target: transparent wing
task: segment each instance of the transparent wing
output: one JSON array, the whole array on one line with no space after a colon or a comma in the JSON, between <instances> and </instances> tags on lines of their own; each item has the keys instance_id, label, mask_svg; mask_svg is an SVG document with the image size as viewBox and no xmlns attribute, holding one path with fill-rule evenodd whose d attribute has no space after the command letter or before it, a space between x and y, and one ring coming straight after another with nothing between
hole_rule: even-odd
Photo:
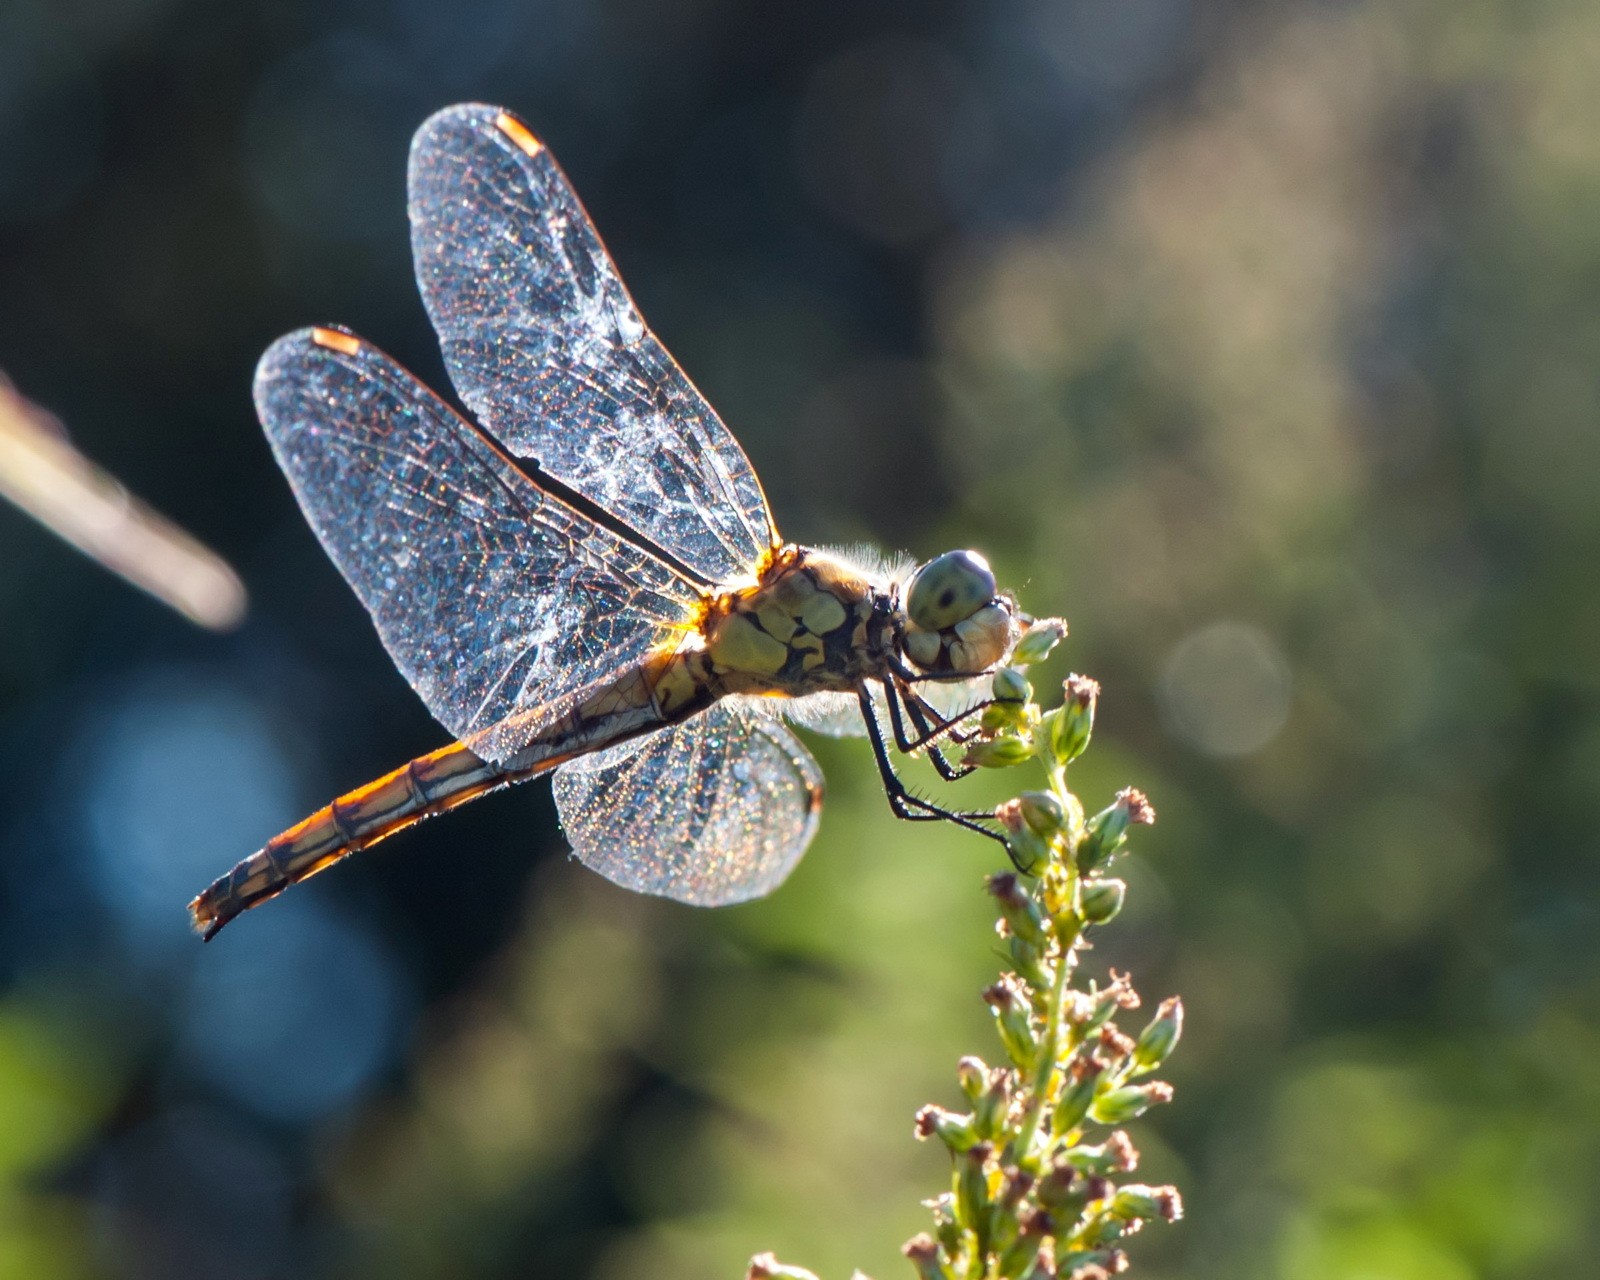
<instances>
[{"instance_id":1,"label":"transparent wing","mask_svg":"<svg viewBox=\"0 0 1600 1280\"><path fill-rule=\"evenodd\" d=\"M926 681L915 685L917 693L943 717L949 720L975 706L989 696L992 690L993 676L982 675L971 679L952 681Z\"/></svg>"},{"instance_id":2,"label":"transparent wing","mask_svg":"<svg viewBox=\"0 0 1600 1280\"><path fill-rule=\"evenodd\" d=\"M686 614L699 594L675 572L543 492L488 439L382 352L340 331L302 330L280 339L264 355L256 372L255 399L268 439L314 532L372 616L388 653L431 711L449 731L492 760L508 758L595 681L640 657Z\"/></svg>"},{"instance_id":3,"label":"transparent wing","mask_svg":"<svg viewBox=\"0 0 1600 1280\"><path fill-rule=\"evenodd\" d=\"M867 729L855 694L823 692L792 699L750 698L741 700L754 714L780 718L802 729L831 737L864 737ZM989 695L992 677L984 676L975 679L952 682L927 681L916 685L916 692L945 719L952 718L975 706ZM880 723L887 724L887 708L882 688L874 682L869 689L879 709Z\"/></svg>"},{"instance_id":4,"label":"transparent wing","mask_svg":"<svg viewBox=\"0 0 1600 1280\"><path fill-rule=\"evenodd\" d=\"M867 729L855 694L824 692L793 699L751 699L768 705L759 708L764 713L777 716L800 728L826 736L839 738L865 736ZM880 688L873 686L872 694L882 708L884 697Z\"/></svg>"},{"instance_id":5,"label":"transparent wing","mask_svg":"<svg viewBox=\"0 0 1600 1280\"><path fill-rule=\"evenodd\" d=\"M778 540L759 482L739 444L645 325L575 194L546 148L518 121L494 107L466 104L441 111L424 123L413 140L409 172L409 204L416 277L458 393L483 425L517 455L536 459L542 468L715 583L747 571Z\"/></svg>"},{"instance_id":6,"label":"transparent wing","mask_svg":"<svg viewBox=\"0 0 1600 1280\"><path fill-rule=\"evenodd\" d=\"M618 749L557 769L553 785L562 824L576 854L586 865L624 887L700 906L724 905L767 895L786 878L814 835L823 795L823 777L814 759L783 724L718 704L690 721L656 733L631 752Z\"/></svg>"}]
</instances>

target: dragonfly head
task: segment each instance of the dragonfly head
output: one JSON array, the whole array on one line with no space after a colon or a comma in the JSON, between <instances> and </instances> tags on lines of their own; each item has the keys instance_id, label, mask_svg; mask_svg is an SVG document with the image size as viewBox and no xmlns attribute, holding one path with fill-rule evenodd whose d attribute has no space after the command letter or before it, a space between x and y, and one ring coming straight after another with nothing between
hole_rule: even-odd
<instances>
[{"instance_id":1,"label":"dragonfly head","mask_svg":"<svg viewBox=\"0 0 1600 1280\"><path fill-rule=\"evenodd\" d=\"M907 658L922 671L980 673L1002 661L1016 639L1015 609L1009 596L998 592L994 573L983 556L973 550L950 551L919 567L905 585L902 612L902 647Z\"/></svg>"}]
</instances>

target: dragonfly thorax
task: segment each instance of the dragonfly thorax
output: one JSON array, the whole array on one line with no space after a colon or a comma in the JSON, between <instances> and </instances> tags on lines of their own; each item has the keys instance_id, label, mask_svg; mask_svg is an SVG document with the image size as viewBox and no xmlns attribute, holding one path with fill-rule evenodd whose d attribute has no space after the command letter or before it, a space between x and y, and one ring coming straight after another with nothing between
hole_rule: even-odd
<instances>
[{"instance_id":1,"label":"dragonfly thorax","mask_svg":"<svg viewBox=\"0 0 1600 1280\"><path fill-rule=\"evenodd\" d=\"M864 574L825 552L788 544L773 553L754 585L718 595L709 602L698 635L709 671L722 692L803 696L808 693L849 691L886 672L895 647L892 607L884 590Z\"/></svg>"}]
</instances>

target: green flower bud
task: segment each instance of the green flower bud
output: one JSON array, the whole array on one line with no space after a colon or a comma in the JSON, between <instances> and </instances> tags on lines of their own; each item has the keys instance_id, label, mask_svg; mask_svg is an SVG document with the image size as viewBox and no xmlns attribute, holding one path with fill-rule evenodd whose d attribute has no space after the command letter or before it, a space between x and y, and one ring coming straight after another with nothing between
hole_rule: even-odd
<instances>
[{"instance_id":1,"label":"green flower bud","mask_svg":"<svg viewBox=\"0 0 1600 1280\"><path fill-rule=\"evenodd\" d=\"M1126 883L1119 879L1082 881L1080 888L1080 910L1084 920L1092 924L1104 924L1114 918L1122 909L1126 894Z\"/></svg>"},{"instance_id":2,"label":"green flower bud","mask_svg":"<svg viewBox=\"0 0 1600 1280\"><path fill-rule=\"evenodd\" d=\"M1140 1116L1152 1106L1170 1101L1173 1091L1169 1083L1157 1081L1141 1085L1131 1085L1109 1090L1094 1100L1090 1110L1090 1117L1100 1124L1121 1124Z\"/></svg>"},{"instance_id":3,"label":"green flower bud","mask_svg":"<svg viewBox=\"0 0 1600 1280\"><path fill-rule=\"evenodd\" d=\"M1050 742L1052 753L1059 764L1066 765L1081 755L1088 745L1092 732L1096 705L1100 690L1098 683L1085 676L1074 674L1064 682L1064 701L1053 722Z\"/></svg>"},{"instance_id":4,"label":"green flower bud","mask_svg":"<svg viewBox=\"0 0 1600 1280\"><path fill-rule=\"evenodd\" d=\"M1002 1169L998 1187L994 1193L985 1233L986 1252L1003 1253L1017 1240L1020 1228L1018 1209L1036 1181L1033 1175L1013 1165Z\"/></svg>"},{"instance_id":5,"label":"green flower bud","mask_svg":"<svg viewBox=\"0 0 1600 1280\"><path fill-rule=\"evenodd\" d=\"M1113 804L1087 821L1084 837L1077 850L1077 860L1080 870L1086 873L1104 865L1125 846L1128 829L1134 825L1154 825L1155 811L1143 793L1133 788L1126 788L1119 792Z\"/></svg>"},{"instance_id":6,"label":"green flower bud","mask_svg":"<svg viewBox=\"0 0 1600 1280\"><path fill-rule=\"evenodd\" d=\"M1052 966L1046 962L1046 954L1041 948L1021 938L1013 936L1009 939L1008 948L1014 970L1030 985L1039 990L1049 989L1053 982L1054 974Z\"/></svg>"},{"instance_id":7,"label":"green flower bud","mask_svg":"<svg viewBox=\"0 0 1600 1280\"><path fill-rule=\"evenodd\" d=\"M1048 864L1051 856L1051 847L1030 830L1025 828L1017 832L1008 832L1005 838L1008 853L1017 868L1027 874L1036 875Z\"/></svg>"},{"instance_id":8,"label":"green flower bud","mask_svg":"<svg viewBox=\"0 0 1600 1280\"><path fill-rule=\"evenodd\" d=\"M1002 1253L997 1275L1005 1276L1057 1275L1053 1267L1043 1272L1032 1270L1037 1262L1042 1246L1050 1233L1036 1228L1040 1220L1049 1221L1048 1215L1036 1210L1026 1213L1018 1223L1019 1233L1017 1239Z\"/></svg>"},{"instance_id":9,"label":"green flower bud","mask_svg":"<svg viewBox=\"0 0 1600 1280\"><path fill-rule=\"evenodd\" d=\"M1012 799L996 807L995 818L1005 830L1005 840L1010 857L1019 870L1034 875L1047 864L1051 856L1050 846L1029 827L1022 818L1020 800Z\"/></svg>"},{"instance_id":10,"label":"green flower bud","mask_svg":"<svg viewBox=\"0 0 1600 1280\"><path fill-rule=\"evenodd\" d=\"M1044 660L1069 632L1064 619L1052 617L1032 621L1014 647L1011 658L1012 663L1018 666L1027 666Z\"/></svg>"},{"instance_id":11,"label":"green flower bud","mask_svg":"<svg viewBox=\"0 0 1600 1280\"><path fill-rule=\"evenodd\" d=\"M1001 1136L1010 1102L1011 1073L1003 1070L990 1073L986 1086L975 1101L973 1117L973 1126L980 1139L991 1141L997 1140Z\"/></svg>"},{"instance_id":12,"label":"green flower bud","mask_svg":"<svg viewBox=\"0 0 1600 1280\"><path fill-rule=\"evenodd\" d=\"M945 1255L952 1258L961 1256L965 1246L963 1226L955 1220L955 1203L952 1193L944 1193L933 1202L935 1209L935 1235Z\"/></svg>"},{"instance_id":13,"label":"green flower bud","mask_svg":"<svg viewBox=\"0 0 1600 1280\"><path fill-rule=\"evenodd\" d=\"M1042 912L1033 897L1022 890L1016 876L1010 872L989 877L985 885L998 904L1002 917L1013 936L1038 947L1044 947L1048 941L1048 929ZM1020 820L1010 821L997 810L997 816L1010 834L1022 828ZM1015 800L1000 808L1017 805Z\"/></svg>"},{"instance_id":14,"label":"green flower bud","mask_svg":"<svg viewBox=\"0 0 1600 1280\"><path fill-rule=\"evenodd\" d=\"M1030 742L1010 734L979 739L968 745L963 760L963 764L988 768L1014 767L1034 757L1034 749Z\"/></svg>"},{"instance_id":15,"label":"green flower bud","mask_svg":"<svg viewBox=\"0 0 1600 1280\"><path fill-rule=\"evenodd\" d=\"M979 726L982 733L992 735L1015 730L1021 725L1023 718L1022 710L1027 704L1012 702L996 702L984 708L980 715Z\"/></svg>"},{"instance_id":16,"label":"green flower bud","mask_svg":"<svg viewBox=\"0 0 1600 1280\"><path fill-rule=\"evenodd\" d=\"M1171 1222L1181 1220L1183 1212L1181 1198L1176 1188L1171 1186L1154 1187L1136 1184L1130 1184L1119 1188L1109 1207L1111 1216L1127 1221L1139 1221L1158 1218Z\"/></svg>"},{"instance_id":17,"label":"green flower bud","mask_svg":"<svg viewBox=\"0 0 1600 1280\"><path fill-rule=\"evenodd\" d=\"M1071 1061L1068 1068L1066 1085L1057 1101L1052 1122L1052 1133L1059 1137L1078 1127L1088 1114L1105 1066L1081 1051Z\"/></svg>"},{"instance_id":18,"label":"green flower bud","mask_svg":"<svg viewBox=\"0 0 1600 1280\"><path fill-rule=\"evenodd\" d=\"M935 1136L952 1152L968 1151L978 1140L973 1121L973 1116L953 1113L930 1103L917 1112L914 1131L918 1139L924 1140Z\"/></svg>"},{"instance_id":19,"label":"green flower bud","mask_svg":"<svg viewBox=\"0 0 1600 1280\"><path fill-rule=\"evenodd\" d=\"M1100 1216L1090 1224L1080 1237L1082 1243L1093 1246L1102 1246L1110 1244L1132 1231L1131 1225L1109 1216ZM1106 1187L1104 1192L1095 1199L1104 1198L1104 1194L1110 1191Z\"/></svg>"},{"instance_id":20,"label":"green flower bud","mask_svg":"<svg viewBox=\"0 0 1600 1280\"><path fill-rule=\"evenodd\" d=\"M984 991L983 998L990 1006L995 1017L1000 1038L1014 1064L1020 1067L1030 1067L1037 1050L1037 1035L1032 1023L1031 1010L1026 993L1019 989L1015 981L1007 976Z\"/></svg>"},{"instance_id":21,"label":"green flower bud","mask_svg":"<svg viewBox=\"0 0 1600 1280\"><path fill-rule=\"evenodd\" d=\"M1090 1199L1091 1182L1064 1162L1053 1165L1040 1181L1037 1188L1037 1199L1058 1221L1069 1222L1075 1219Z\"/></svg>"},{"instance_id":22,"label":"green flower bud","mask_svg":"<svg viewBox=\"0 0 1600 1280\"><path fill-rule=\"evenodd\" d=\"M975 1101L988 1082L989 1069L982 1059L969 1054L959 1060L957 1066L958 1082L963 1092L970 1100Z\"/></svg>"},{"instance_id":23,"label":"green flower bud","mask_svg":"<svg viewBox=\"0 0 1600 1280\"><path fill-rule=\"evenodd\" d=\"M1074 1147L1064 1154L1063 1159L1074 1168L1086 1174L1101 1177L1108 1177L1121 1173L1130 1172L1137 1167L1138 1153L1125 1131L1114 1131L1103 1145L1095 1146L1086 1145Z\"/></svg>"},{"instance_id":24,"label":"green flower bud","mask_svg":"<svg viewBox=\"0 0 1600 1280\"><path fill-rule=\"evenodd\" d=\"M1060 799L1050 791L1030 790L1021 793L1018 798L1022 817L1029 827L1044 839L1051 839L1061 831L1066 818L1066 811Z\"/></svg>"},{"instance_id":25,"label":"green flower bud","mask_svg":"<svg viewBox=\"0 0 1600 1280\"><path fill-rule=\"evenodd\" d=\"M992 695L995 699L1003 702L1024 703L1030 701L1033 695L1032 686L1020 672L1011 667L1003 667L995 673L992 682Z\"/></svg>"},{"instance_id":26,"label":"green flower bud","mask_svg":"<svg viewBox=\"0 0 1600 1280\"><path fill-rule=\"evenodd\" d=\"M1181 1037L1183 1018L1183 1007L1180 997L1173 996L1162 1002L1155 1016L1140 1034L1133 1055L1135 1071L1141 1074L1157 1068L1167 1059Z\"/></svg>"},{"instance_id":27,"label":"green flower bud","mask_svg":"<svg viewBox=\"0 0 1600 1280\"><path fill-rule=\"evenodd\" d=\"M989 1202L989 1163L995 1150L989 1143L979 1143L966 1152L959 1164L956 1182L956 1195L955 1199L957 1220L969 1229L976 1231L985 1224Z\"/></svg>"}]
</instances>

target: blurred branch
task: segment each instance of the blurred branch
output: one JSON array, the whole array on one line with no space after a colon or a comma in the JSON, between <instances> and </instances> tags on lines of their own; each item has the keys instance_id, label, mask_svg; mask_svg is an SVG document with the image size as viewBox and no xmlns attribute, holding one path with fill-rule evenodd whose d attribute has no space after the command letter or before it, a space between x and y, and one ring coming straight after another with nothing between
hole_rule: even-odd
<instances>
[{"instance_id":1,"label":"blurred branch","mask_svg":"<svg viewBox=\"0 0 1600 1280\"><path fill-rule=\"evenodd\" d=\"M215 630L231 630L243 617L247 602L245 590L234 570L216 554L129 494L117 480L74 449L58 421L23 397L0 374L0 493L82 552L202 626Z\"/></svg>"},{"instance_id":2,"label":"blurred branch","mask_svg":"<svg viewBox=\"0 0 1600 1280\"><path fill-rule=\"evenodd\" d=\"M1124 903L1126 884L1106 874L1134 826L1152 824L1155 813L1142 793L1129 788L1092 818L1066 785L1067 766L1088 746L1099 688L1082 675L1067 679L1062 707L1043 714L1022 669L1046 656L1067 632L1063 622L1049 619L1033 623L992 685L995 702L985 710L980 732L966 743L965 764L1001 768L1036 759L1046 769L1048 788L1024 792L996 809L1013 860L1023 873L991 876L987 887L999 906L998 930L1012 968L982 994L992 1013L1008 1065L993 1068L974 1055L961 1059L956 1075L970 1110L955 1112L929 1104L916 1117L916 1136L936 1140L950 1152L951 1188L931 1201L935 1231L912 1238L902 1250L923 1280L1103 1280L1128 1268L1121 1242L1151 1220L1175 1221L1183 1215L1177 1188L1115 1181L1137 1168L1139 1153L1119 1125L1172 1098L1171 1085L1150 1078L1176 1046L1182 1028L1182 1002L1166 999L1136 1038L1121 1031L1114 1020L1141 1003L1126 974L1112 973L1106 986L1075 981L1088 930L1114 919ZM751 1259L746 1280L817 1280L812 1273L763 1254Z\"/></svg>"}]
</instances>

